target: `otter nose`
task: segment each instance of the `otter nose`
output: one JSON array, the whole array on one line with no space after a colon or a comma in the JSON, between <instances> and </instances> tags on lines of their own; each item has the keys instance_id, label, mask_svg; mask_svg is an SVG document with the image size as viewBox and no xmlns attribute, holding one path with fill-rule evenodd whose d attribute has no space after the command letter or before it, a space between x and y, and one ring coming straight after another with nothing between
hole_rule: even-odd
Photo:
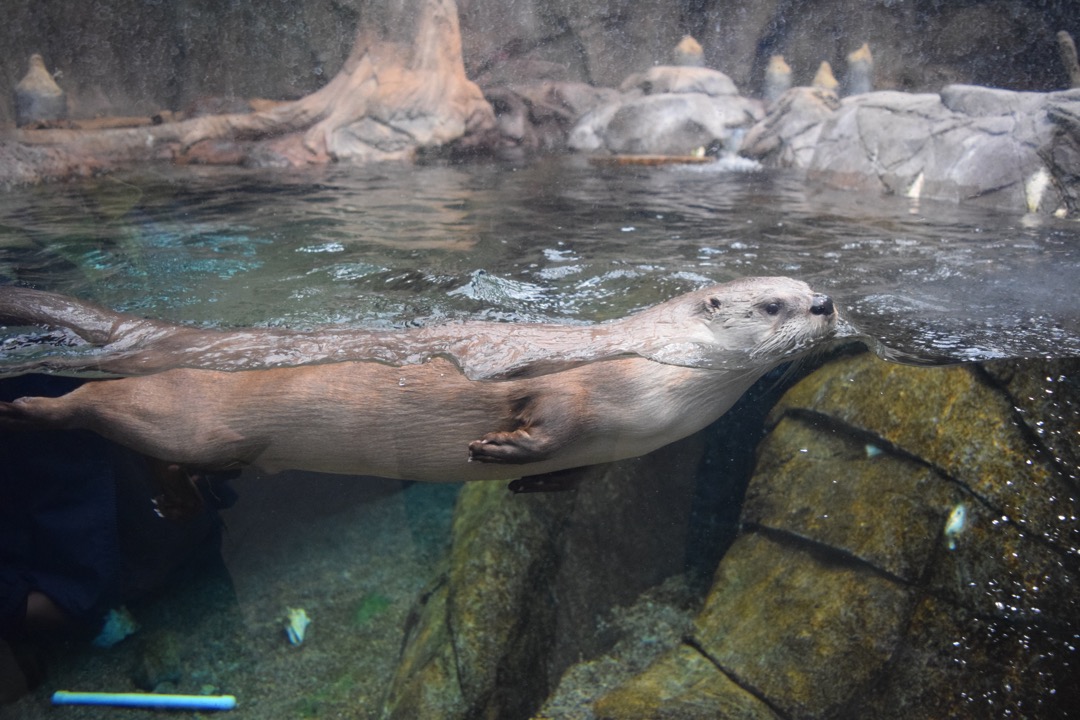
<instances>
[{"instance_id":1,"label":"otter nose","mask_svg":"<svg viewBox=\"0 0 1080 720\"><path fill-rule=\"evenodd\" d=\"M834 307L832 299L828 296L818 294L813 297L812 303L810 309L811 314L831 316L834 312Z\"/></svg>"}]
</instances>

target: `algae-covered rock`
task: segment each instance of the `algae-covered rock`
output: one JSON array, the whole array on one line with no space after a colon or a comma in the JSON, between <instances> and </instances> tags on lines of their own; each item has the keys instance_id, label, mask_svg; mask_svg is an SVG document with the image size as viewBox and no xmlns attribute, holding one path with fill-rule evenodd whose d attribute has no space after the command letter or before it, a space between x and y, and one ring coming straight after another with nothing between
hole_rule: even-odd
<instances>
[{"instance_id":1,"label":"algae-covered rock","mask_svg":"<svg viewBox=\"0 0 1080 720\"><path fill-rule=\"evenodd\" d=\"M616 687L645 670L664 654L679 647L692 628L692 621L700 603L701 587L686 575L676 575L642 594L632 604L619 606L594 622L612 630L619 637L614 645L601 654L573 664L562 676L557 687L533 717L554 720L587 720L593 704L608 689ZM654 717L667 702L662 700L658 705L652 697L644 695L645 705L640 709L645 717ZM626 700L633 703L636 698L631 697Z\"/></svg>"},{"instance_id":2,"label":"algae-covered rock","mask_svg":"<svg viewBox=\"0 0 1080 720\"><path fill-rule=\"evenodd\" d=\"M681 720L685 718L741 718L747 720L776 720L780 717L762 701L738 685L700 652L683 644L667 654L629 683L607 694L594 704L595 717L625 720Z\"/></svg>"},{"instance_id":3,"label":"algae-covered rock","mask_svg":"<svg viewBox=\"0 0 1080 720\"><path fill-rule=\"evenodd\" d=\"M790 717L803 717L841 706L852 694L867 691L895 649L903 631L912 600L906 588L857 563L847 563L814 546L774 539L763 533L749 533L738 539L719 569L710 595L697 619L694 640L725 673L736 678L744 688L751 688Z\"/></svg>"},{"instance_id":4,"label":"algae-covered rock","mask_svg":"<svg viewBox=\"0 0 1080 720\"><path fill-rule=\"evenodd\" d=\"M508 492L501 483L475 483L464 486L455 509L448 568L421 601L386 703L385 717L419 719L510 715L521 716L544 697L548 688L543 663L549 654L554 608L549 593L555 571L554 528L560 524L559 515L573 505L566 495L507 498Z\"/></svg>"},{"instance_id":5,"label":"algae-covered rock","mask_svg":"<svg viewBox=\"0 0 1080 720\"><path fill-rule=\"evenodd\" d=\"M940 542L941 531L952 508L963 498L959 489L942 482L931 469L910 459L882 452L875 445L838 433L829 433L798 418L784 417L759 448L758 478L782 478L782 481L756 482L749 487L743 509L743 522L788 533L838 550L906 582L917 582L926 570L926 559Z\"/></svg>"},{"instance_id":6,"label":"algae-covered rock","mask_svg":"<svg viewBox=\"0 0 1080 720\"><path fill-rule=\"evenodd\" d=\"M631 719L767 718L1064 716L1078 703L1076 635L1080 634L1077 450L1080 361L1012 361L938 368L908 367L864 355L837 358L793 387L774 408L742 508L742 532L720 562L710 588L684 637L668 632L654 659L605 646L604 610L632 599L676 569L690 539L678 520L687 510L702 439L691 439L643 459L582 471L576 493L509 497L501 486L477 484L466 489L456 514L450 568L421 609L394 686L390 717L528 717L568 666L575 681L550 698L537 717ZM611 672L620 660L641 670Z\"/></svg>"},{"instance_id":7,"label":"algae-covered rock","mask_svg":"<svg viewBox=\"0 0 1080 720\"><path fill-rule=\"evenodd\" d=\"M457 679L457 669L447 621L447 598L446 579L443 575L423 594L410 620L407 643L386 699L384 718L416 718L462 717L468 709Z\"/></svg>"},{"instance_id":8,"label":"algae-covered rock","mask_svg":"<svg viewBox=\"0 0 1080 720\"><path fill-rule=\"evenodd\" d=\"M759 461L743 507L744 531L720 564L708 596L686 643L595 703L597 718L750 718L768 710L782 717L975 718L1006 716L1065 717L1080 699L1075 681L1080 623L1077 484L1076 443L1080 361L1016 361L941 368L901 367L865 355L838 359L794 386L772 412L773 431L759 448Z\"/></svg>"},{"instance_id":9,"label":"algae-covered rock","mask_svg":"<svg viewBox=\"0 0 1080 720\"><path fill-rule=\"evenodd\" d=\"M926 369L851 358L830 365L827 372L816 373L791 390L774 410L774 418L784 413L812 412L838 421L855 432L865 431L902 454L916 459L943 474L949 481L967 490L978 502L1000 514L1004 521L1036 534L1065 551L1080 546L1080 530L1076 519L1080 512L1075 483L1068 480L1039 443L1033 443L1016 412L1013 397L986 381L978 366Z\"/></svg>"},{"instance_id":10,"label":"algae-covered rock","mask_svg":"<svg viewBox=\"0 0 1080 720\"><path fill-rule=\"evenodd\" d=\"M447 588L447 617L462 694L473 708L484 708L488 717L524 714L547 693L545 662L553 640L554 610L552 587L556 568L555 536L565 514L572 508L572 498L565 496L512 498L523 502L508 502L506 489L497 483L469 485L463 492L454 520Z\"/></svg>"},{"instance_id":11,"label":"algae-covered rock","mask_svg":"<svg viewBox=\"0 0 1080 720\"><path fill-rule=\"evenodd\" d=\"M464 486L455 509L447 570L418 606L386 704L386 718L526 717L543 702L566 667L581 657L595 654L614 641L596 623L613 605L627 602L683 569L689 535L686 523L704 442L699 434L644 457L575 471L576 489L568 492L511 494L502 483L474 483Z\"/></svg>"},{"instance_id":12,"label":"algae-covered rock","mask_svg":"<svg viewBox=\"0 0 1080 720\"><path fill-rule=\"evenodd\" d=\"M1076 373L1076 360L1060 359L1036 363L1037 372L1032 372L1033 363L1020 360L1000 361L983 365L986 375L1003 390L1015 404L1016 416L1051 454L1053 461L1063 465L1076 481L1076 473L1080 465L1080 444L1077 437L1077 418L1080 413L1080 380Z\"/></svg>"}]
</instances>

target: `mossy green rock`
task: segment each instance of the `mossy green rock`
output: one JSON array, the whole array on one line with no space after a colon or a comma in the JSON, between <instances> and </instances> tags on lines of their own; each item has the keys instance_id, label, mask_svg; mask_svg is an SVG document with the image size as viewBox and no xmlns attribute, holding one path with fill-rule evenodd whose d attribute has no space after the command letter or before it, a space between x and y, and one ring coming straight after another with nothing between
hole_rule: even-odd
<instances>
[{"instance_id":1,"label":"mossy green rock","mask_svg":"<svg viewBox=\"0 0 1080 720\"><path fill-rule=\"evenodd\" d=\"M743 522L772 529L780 529L816 543L836 548L906 582L916 582L925 571L926 559L940 540L941 532L952 509L961 499L964 493L944 481L929 468L909 459L878 451L874 446L840 433L826 433L799 418L783 417L759 448L759 460L755 475L759 478L782 478L782 481L754 482L748 489L742 516Z\"/></svg>"},{"instance_id":2,"label":"mossy green rock","mask_svg":"<svg viewBox=\"0 0 1080 720\"><path fill-rule=\"evenodd\" d=\"M1016 411L1016 398L992 381L987 372L977 365L936 368L922 368L886 363L863 356L831 363L826 372L817 372L788 392L774 412L774 418L786 413L808 412L838 421L849 431L862 431L938 470L951 481L969 491L980 502L1029 532L1037 533L1064 549L1080 545L1080 533L1075 519L1080 512L1076 488L1055 465L1047 449L1031 441L1025 421ZM1038 372L1036 365L1028 363L1027 372Z\"/></svg>"},{"instance_id":3,"label":"mossy green rock","mask_svg":"<svg viewBox=\"0 0 1080 720\"><path fill-rule=\"evenodd\" d=\"M736 684L698 651L687 646L681 646L668 653L635 679L634 683L622 687L606 695L594 705L595 718L618 718L622 720L675 720L694 717L733 718L742 718L746 720L778 720L779 716L760 700Z\"/></svg>"},{"instance_id":4,"label":"mossy green rock","mask_svg":"<svg viewBox=\"0 0 1080 720\"><path fill-rule=\"evenodd\" d=\"M1080 581L1076 438L1078 423L1080 361L1012 362L941 368L902 367L864 355L838 358L791 389L771 414L772 431L759 447L759 461L743 507L744 531L720 563L710 592L686 644L596 703L597 715L612 720L647 717L649 707L665 707L668 718L757 718L762 706L784 717L914 717L1065 716L1080 700L1075 681L1080 605L1074 591ZM739 705L749 692L757 706Z\"/></svg>"},{"instance_id":5,"label":"mossy green rock","mask_svg":"<svg viewBox=\"0 0 1080 720\"><path fill-rule=\"evenodd\" d=\"M911 602L907 589L859 565L850 565L817 555L812 548L777 542L760 533L747 533L737 541L730 554L739 562L722 562L704 608L697 618L694 639L703 652L745 688L752 688L791 717L801 717L841 706L852 691L869 689L877 671L887 662L901 636Z\"/></svg>"},{"instance_id":6,"label":"mossy green rock","mask_svg":"<svg viewBox=\"0 0 1080 720\"><path fill-rule=\"evenodd\" d=\"M467 706L457 681L457 668L450 641L450 633L446 620L447 591L445 577L441 577L424 594L410 620L411 625L407 648L399 664L384 705L384 717L421 720L426 718L457 717L465 713Z\"/></svg>"},{"instance_id":7,"label":"mossy green rock","mask_svg":"<svg viewBox=\"0 0 1080 720\"><path fill-rule=\"evenodd\" d=\"M683 568L688 533L686 522L704 442L698 437L685 439L646 457L576 470L577 488L569 492L512 495L503 483L471 483L462 488L454 513L451 544L444 573L419 605L385 706L387 718L523 718L539 707L567 666L582 656L596 653L606 640L595 621L614 604L630 600Z\"/></svg>"}]
</instances>

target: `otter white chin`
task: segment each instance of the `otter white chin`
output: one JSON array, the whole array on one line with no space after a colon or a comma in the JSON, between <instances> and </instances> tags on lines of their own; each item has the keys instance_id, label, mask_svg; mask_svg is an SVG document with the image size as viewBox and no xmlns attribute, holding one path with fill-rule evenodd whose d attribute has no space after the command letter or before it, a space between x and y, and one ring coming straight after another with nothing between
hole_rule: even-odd
<instances>
[{"instance_id":1,"label":"otter white chin","mask_svg":"<svg viewBox=\"0 0 1080 720\"><path fill-rule=\"evenodd\" d=\"M0 405L0 429L13 430L35 428L88 429L151 457L204 470L253 464L270 471L294 469L428 481L512 479L641 455L693 433L722 415L764 373L832 335L838 318L832 300L802 282L780 276L744 279L695 291L617 321L589 326L466 323L397 332L352 330L303 333L268 330L212 331L144 320L57 295L13 287L0 288L0 324L66 327L90 342L127 348L101 363L101 369L116 372L166 370L138 376L92 381L59 398L25 397ZM315 349L315 361L337 356L327 346L348 347L349 361L278 367L271 357L259 360L252 348L272 348L275 353ZM203 357L242 359L245 369L228 372L198 366ZM194 346L221 350L208 356L188 352Z\"/></svg>"}]
</instances>

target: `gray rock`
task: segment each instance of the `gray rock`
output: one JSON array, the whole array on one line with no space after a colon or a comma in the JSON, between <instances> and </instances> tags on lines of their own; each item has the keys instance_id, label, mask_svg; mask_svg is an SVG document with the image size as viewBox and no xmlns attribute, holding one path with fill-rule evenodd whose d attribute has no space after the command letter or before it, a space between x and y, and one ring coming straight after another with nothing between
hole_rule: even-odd
<instances>
[{"instance_id":1,"label":"gray rock","mask_svg":"<svg viewBox=\"0 0 1080 720\"><path fill-rule=\"evenodd\" d=\"M597 88L576 82L545 82L532 85L501 86L485 89L485 96L495 110L500 150L552 151L565 149L571 128L584 114L619 98L618 91L608 88Z\"/></svg>"},{"instance_id":2,"label":"gray rock","mask_svg":"<svg viewBox=\"0 0 1080 720\"><path fill-rule=\"evenodd\" d=\"M912 94L887 91L848 97L829 113L832 103L812 96L810 90L796 89L775 105L767 117L747 134L742 152L769 165L802 168L810 180L839 188L971 203L1013 210L1058 214L1076 212L1079 168L1074 150L1080 128L1080 90L1051 93L1023 93L968 86L949 86L939 94Z\"/></svg>"},{"instance_id":3,"label":"gray rock","mask_svg":"<svg viewBox=\"0 0 1080 720\"><path fill-rule=\"evenodd\" d=\"M644 72L631 75L620 85L620 90L624 92L640 91L644 94L681 93L699 93L714 97L738 96L738 90L730 78L722 72L702 67L676 66L655 66Z\"/></svg>"},{"instance_id":4,"label":"gray rock","mask_svg":"<svg viewBox=\"0 0 1080 720\"><path fill-rule=\"evenodd\" d=\"M786 91L771 105L767 116L751 128L744 137L740 149L740 154L757 160L770 167L806 168L811 162L823 124L840 107L840 101L834 92L818 88L798 87Z\"/></svg>"},{"instance_id":5,"label":"gray rock","mask_svg":"<svg viewBox=\"0 0 1080 720\"><path fill-rule=\"evenodd\" d=\"M763 114L760 102L736 96L714 97L701 93L663 93L646 95L603 107L585 116L571 132L569 144L572 149L583 151L605 150L617 154L641 154L686 155L698 148L713 145L730 148L736 145L736 139Z\"/></svg>"}]
</instances>

